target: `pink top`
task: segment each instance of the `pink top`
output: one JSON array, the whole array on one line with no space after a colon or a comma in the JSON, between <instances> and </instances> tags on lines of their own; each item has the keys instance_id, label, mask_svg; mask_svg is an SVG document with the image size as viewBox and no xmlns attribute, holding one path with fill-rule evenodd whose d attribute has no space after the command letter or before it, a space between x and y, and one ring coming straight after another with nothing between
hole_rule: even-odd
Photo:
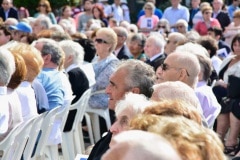
<instances>
[{"instance_id":1,"label":"pink top","mask_svg":"<svg viewBox=\"0 0 240 160\"><path fill-rule=\"evenodd\" d=\"M140 29L153 29L151 30L155 29L159 20L158 16L154 15L150 16L152 17L147 17L144 15L140 17L139 20L137 24Z\"/></svg>"},{"instance_id":2,"label":"pink top","mask_svg":"<svg viewBox=\"0 0 240 160\"><path fill-rule=\"evenodd\" d=\"M214 26L222 28L221 27L221 26L218 20L214 18L211 18L210 21L210 26L207 26L205 22L203 21L199 21L196 25L194 29L201 35L207 35L208 31L208 27L209 28Z\"/></svg>"}]
</instances>

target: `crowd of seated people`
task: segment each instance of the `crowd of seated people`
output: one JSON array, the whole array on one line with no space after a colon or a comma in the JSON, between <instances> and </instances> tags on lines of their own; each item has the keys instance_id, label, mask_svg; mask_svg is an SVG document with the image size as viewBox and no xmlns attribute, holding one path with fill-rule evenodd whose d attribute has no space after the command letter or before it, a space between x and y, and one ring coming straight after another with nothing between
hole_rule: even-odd
<instances>
[{"instance_id":1,"label":"crowd of seated people","mask_svg":"<svg viewBox=\"0 0 240 160\"><path fill-rule=\"evenodd\" d=\"M40 0L37 5L35 14L31 16L25 6L15 7L12 0L3 0L0 9L0 62L0 93L1 104L6 107L0 111L0 140L3 140L16 125L23 123L35 116L49 111L59 106L65 108L77 102L85 91L90 87L92 94L87 105L93 109L109 110L112 125L109 131L105 126L105 122L100 121L101 132L108 132L95 145L89 155L89 160L112 159L116 157L123 159L130 156L134 159L139 159L140 153L130 143L139 147L143 146L149 149L149 143L144 144L133 139L129 140L128 135L141 138L140 133L167 146L170 154L157 154L154 147L151 150L153 158L158 159L169 156L169 159L225 159L224 155L240 157L239 135L240 131L240 20L239 0L235 0L226 9L223 0L214 0L210 3L197 0L192 0L190 9L181 4L181 0L170 0L170 5L163 11L156 5L156 0L147 0L143 5L143 9L139 12L136 23L132 23L129 15L128 0L114 0L113 4L108 4L107 0L96 2L92 0L83 0L80 5L79 12L74 14L71 6L67 5L62 7L60 16L54 13L49 0ZM49 140L49 144L61 144L61 138L59 133L57 139ZM126 154L118 155L115 149L127 149ZM148 155L147 150L143 150L141 154ZM56 134L61 132L57 127ZM65 129L70 125L66 122ZM144 130L142 131L128 131L130 130ZM163 153L167 148L162 148ZM65 123L60 121L55 123ZM83 130L87 130L86 125ZM6 59L9 63L5 63Z\"/></svg>"}]
</instances>

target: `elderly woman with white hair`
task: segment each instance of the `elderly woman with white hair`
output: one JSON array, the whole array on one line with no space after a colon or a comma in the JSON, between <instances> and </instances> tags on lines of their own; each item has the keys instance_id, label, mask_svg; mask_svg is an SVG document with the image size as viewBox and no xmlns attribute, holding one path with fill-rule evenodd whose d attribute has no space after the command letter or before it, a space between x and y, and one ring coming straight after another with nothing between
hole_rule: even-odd
<instances>
[{"instance_id":1,"label":"elderly woman with white hair","mask_svg":"<svg viewBox=\"0 0 240 160\"><path fill-rule=\"evenodd\" d=\"M187 33L188 29L188 22L187 24L186 20L182 19L180 19L176 22L175 27L177 31L177 32L181 33L185 35Z\"/></svg>"}]
</instances>

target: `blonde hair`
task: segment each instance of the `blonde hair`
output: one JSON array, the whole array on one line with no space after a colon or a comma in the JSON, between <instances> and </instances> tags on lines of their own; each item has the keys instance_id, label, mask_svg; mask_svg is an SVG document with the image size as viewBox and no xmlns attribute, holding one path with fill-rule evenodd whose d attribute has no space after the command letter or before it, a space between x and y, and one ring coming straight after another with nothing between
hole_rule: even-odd
<instances>
[{"instance_id":1,"label":"blonde hair","mask_svg":"<svg viewBox=\"0 0 240 160\"><path fill-rule=\"evenodd\" d=\"M101 28L97 30L96 35L100 33L103 33L106 39L104 39L108 42L107 43L111 44L110 51L110 52L114 51L117 44L117 36L113 29L109 28Z\"/></svg>"},{"instance_id":2,"label":"blonde hair","mask_svg":"<svg viewBox=\"0 0 240 160\"><path fill-rule=\"evenodd\" d=\"M200 160L213 159L224 160L226 159L223 153L223 145L221 141L215 132L198 124L193 121L181 116L172 117L164 116L160 116L148 114L149 115L143 115L139 116L132 121L138 121L138 126L131 122L131 129L138 129L156 133L162 136L167 139L178 152L182 159L187 160L194 160L192 159ZM143 127L139 124L143 124Z\"/></svg>"},{"instance_id":3,"label":"blonde hair","mask_svg":"<svg viewBox=\"0 0 240 160\"><path fill-rule=\"evenodd\" d=\"M30 45L22 43L15 43L14 45L10 46L9 50L12 52L16 53L22 56L25 62L27 70L27 73L25 79L27 81L32 82L42 69L43 63L44 63L42 57L41 58L41 53L34 47Z\"/></svg>"}]
</instances>

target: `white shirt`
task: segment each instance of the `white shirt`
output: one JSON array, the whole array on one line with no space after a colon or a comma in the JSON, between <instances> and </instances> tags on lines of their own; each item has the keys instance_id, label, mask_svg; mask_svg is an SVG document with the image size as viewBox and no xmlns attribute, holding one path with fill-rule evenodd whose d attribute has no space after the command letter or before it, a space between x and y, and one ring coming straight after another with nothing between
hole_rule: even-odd
<instances>
[{"instance_id":1,"label":"white shirt","mask_svg":"<svg viewBox=\"0 0 240 160\"><path fill-rule=\"evenodd\" d=\"M7 92L7 87L3 86L0 86L0 100L1 104L0 115L0 140L2 140L4 135L7 131L9 127L8 123L9 121L9 108Z\"/></svg>"},{"instance_id":2,"label":"white shirt","mask_svg":"<svg viewBox=\"0 0 240 160\"><path fill-rule=\"evenodd\" d=\"M31 83L27 81L22 81L20 85L16 90L17 93L21 104L23 119L24 122L33 117L38 115L37 110L37 105L34 91L32 87L31 88Z\"/></svg>"}]
</instances>

